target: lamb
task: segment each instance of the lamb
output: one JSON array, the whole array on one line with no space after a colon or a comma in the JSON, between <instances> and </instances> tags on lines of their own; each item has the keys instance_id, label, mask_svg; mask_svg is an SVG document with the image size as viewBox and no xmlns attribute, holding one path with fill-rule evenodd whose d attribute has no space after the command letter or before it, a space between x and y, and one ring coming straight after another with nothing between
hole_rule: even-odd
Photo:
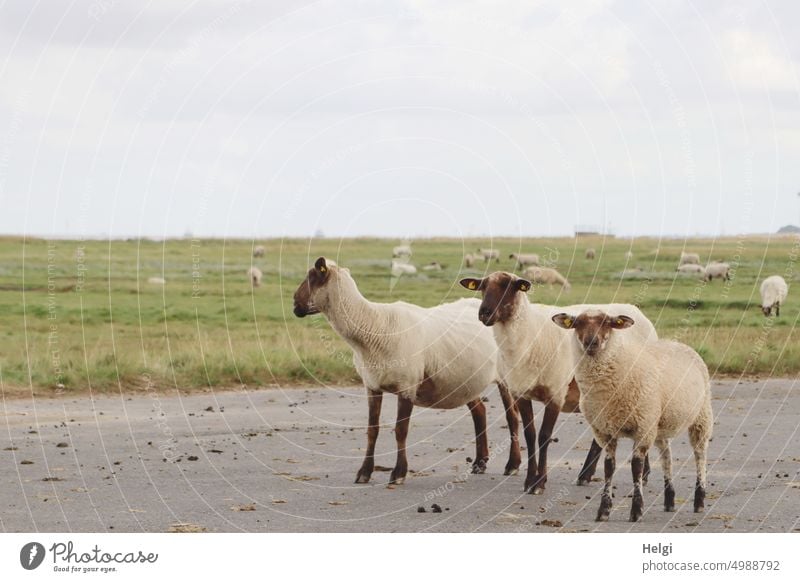
<instances>
[{"instance_id":1,"label":"lamb","mask_svg":"<svg viewBox=\"0 0 800 582\"><path fill-rule=\"evenodd\" d=\"M704 276L706 280L710 282L715 278L718 278L726 280L730 280L730 265L725 262L714 261L705 266Z\"/></svg>"},{"instance_id":2,"label":"lamb","mask_svg":"<svg viewBox=\"0 0 800 582\"><path fill-rule=\"evenodd\" d=\"M595 259L596 255L596 252L594 248L587 248L585 252L585 258L591 260Z\"/></svg>"},{"instance_id":3,"label":"lamb","mask_svg":"<svg viewBox=\"0 0 800 582\"><path fill-rule=\"evenodd\" d=\"M248 269L247 274L252 286L254 287L258 287L261 285L262 277L262 272L258 267L253 266Z\"/></svg>"},{"instance_id":4,"label":"lamb","mask_svg":"<svg viewBox=\"0 0 800 582\"><path fill-rule=\"evenodd\" d=\"M397 246L393 247L392 256L394 258L400 258L402 257L409 258L412 256L412 252L411 248L409 244L405 244Z\"/></svg>"},{"instance_id":5,"label":"lamb","mask_svg":"<svg viewBox=\"0 0 800 582\"><path fill-rule=\"evenodd\" d=\"M561 328L575 331L572 342L576 364L575 376L580 392L580 406L593 431L595 438L605 450L605 483L596 520L607 521L612 507L612 480L614 472L617 442L620 437L633 439L632 469L634 489L630 521L639 521L643 512L642 480L644 459L653 444L660 450L664 475L664 510L675 511L675 493L672 480L670 439L687 429L694 453L697 475L694 498L694 512L700 512L704 510L707 447L712 433L713 420L708 367L692 348L679 342L663 340L641 343L624 330L640 323L618 310L600 310L586 310L576 316L563 312L552 317L553 321Z\"/></svg>"},{"instance_id":6,"label":"lamb","mask_svg":"<svg viewBox=\"0 0 800 582\"><path fill-rule=\"evenodd\" d=\"M700 265L700 259L699 254L693 253L681 252L680 258L679 265L680 266L688 264L693 264Z\"/></svg>"},{"instance_id":7,"label":"lamb","mask_svg":"<svg viewBox=\"0 0 800 582\"><path fill-rule=\"evenodd\" d=\"M694 273L703 275L705 278L705 268L698 264L688 263L690 264L683 264L677 267L676 271L682 273Z\"/></svg>"},{"instance_id":8,"label":"lamb","mask_svg":"<svg viewBox=\"0 0 800 582\"><path fill-rule=\"evenodd\" d=\"M356 483L368 483L374 468L374 452L379 430L382 397L385 392L398 396L396 429L397 461L389 479L392 484L402 484L407 474L406 442L411 414L414 406L442 409L450 409L466 405L471 413L476 434L476 454L472 467L472 473L484 473L489 456L485 405L480 398L489 384L499 381L496 367L497 351L491 332L474 318L480 302L476 299L465 299L429 308L402 302L375 304L361 295L348 269L330 266L324 257L319 257L294 294L294 313L298 318L322 312L333 328L352 349L354 365L367 391L369 412L366 455L356 477ZM497 383L508 421L511 443L506 475L518 471L521 460L513 400L503 384Z\"/></svg>"},{"instance_id":9,"label":"lamb","mask_svg":"<svg viewBox=\"0 0 800 582\"><path fill-rule=\"evenodd\" d=\"M568 292L571 290L571 286L565 277L552 268L533 266L534 267L529 267L523 272L523 276L529 279L534 283L541 284L546 284L552 287L552 285L557 284L561 285L564 291Z\"/></svg>"},{"instance_id":10,"label":"lamb","mask_svg":"<svg viewBox=\"0 0 800 582\"><path fill-rule=\"evenodd\" d=\"M416 267L412 264L401 261L393 260L391 263L391 272L393 276L398 277L404 274L412 275L417 273Z\"/></svg>"},{"instance_id":11,"label":"lamb","mask_svg":"<svg viewBox=\"0 0 800 582\"><path fill-rule=\"evenodd\" d=\"M760 288L762 311L765 316L770 316L773 306L775 309L775 317L779 316L781 304L785 301L788 293L788 287L786 282L782 276L774 275L765 279L762 283Z\"/></svg>"},{"instance_id":12,"label":"lamb","mask_svg":"<svg viewBox=\"0 0 800 582\"><path fill-rule=\"evenodd\" d=\"M427 264L422 267L422 270L427 271L441 271L444 269L444 265L436 261Z\"/></svg>"},{"instance_id":13,"label":"lamb","mask_svg":"<svg viewBox=\"0 0 800 582\"><path fill-rule=\"evenodd\" d=\"M264 257L265 253L265 247L263 246L255 246L253 250L252 255L255 259L256 258Z\"/></svg>"},{"instance_id":14,"label":"lamb","mask_svg":"<svg viewBox=\"0 0 800 582\"><path fill-rule=\"evenodd\" d=\"M466 278L459 282L465 288L483 293L477 318L485 325L492 328L499 351L498 373L520 410L528 455L528 465L524 491L534 494L543 493L547 479L547 453L554 425L560 412L578 412L579 391L574 379L574 367L568 333L552 326L551 317L565 308L530 303L527 293L532 283L511 273L495 272L482 279ZM658 338L653 325L636 306L615 304L601 307L630 315L640 324L636 329L638 339L643 342ZM595 470L600 451L599 444L593 443L578 479L579 486L589 482ZM544 403L545 407L537 445L532 400ZM579 305L567 309L581 311L592 306ZM538 465L536 458L537 449L539 453Z\"/></svg>"},{"instance_id":15,"label":"lamb","mask_svg":"<svg viewBox=\"0 0 800 582\"><path fill-rule=\"evenodd\" d=\"M492 260L499 261L500 256L500 252L499 250L488 248L490 249L479 248L477 251L479 255L483 258L486 263L488 263Z\"/></svg>"},{"instance_id":16,"label":"lamb","mask_svg":"<svg viewBox=\"0 0 800 582\"><path fill-rule=\"evenodd\" d=\"M526 254L512 253L508 256L515 261L515 270L517 267L521 268L533 265L540 265L540 259L538 254L532 253Z\"/></svg>"}]
</instances>

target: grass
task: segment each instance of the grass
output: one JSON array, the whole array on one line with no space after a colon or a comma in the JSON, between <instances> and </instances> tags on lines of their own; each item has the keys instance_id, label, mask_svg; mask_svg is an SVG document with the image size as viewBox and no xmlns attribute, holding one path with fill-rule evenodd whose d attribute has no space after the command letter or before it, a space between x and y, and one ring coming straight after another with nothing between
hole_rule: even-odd
<instances>
[{"instance_id":1,"label":"grass","mask_svg":"<svg viewBox=\"0 0 800 582\"><path fill-rule=\"evenodd\" d=\"M396 241L377 239L267 240L267 257L251 260L252 242L234 240L76 241L0 238L0 375L4 392L48 394L90 390L199 388L357 382L348 348L320 316L297 320L291 313L293 293L313 259L323 254L350 268L364 295L375 301L405 300L427 306L469 295L456 282L465 274L480 274L485 268L466 270L460 267L463 254L483 245L502 250L501 269L510 270L509 252L536 252L554 262L573 284L570 294L546 287L533 289L534 301L564 305L583 302L630 302L638 304L653 321L662 337L677 337L698 349L714 374L792 375L800 371L800 352L795 331L800 305L791 296L779 319L766 319L760 314L758 284L767 275L782 274L792 283L799 242L794 237L755 237L684 240L551 239L495 240L428 239L415 242L413 262L419 266L436 259L448 267L442 272L406 276L391 284L388 259ZM696 277L675 275L674 269L683 247L704 257L728 260L737 268L732 282L700 283ZM245 275L252 261L264 271L264 285L252 291ZM593 262L582 258L586 247L596 247L599 256ZM166 286L147 283L152 276L165 277ZM640 266L644 271L622 276L624 269ZM628 264L624 257L629 249L635 256Z\"/></svg>"}]
</instances>

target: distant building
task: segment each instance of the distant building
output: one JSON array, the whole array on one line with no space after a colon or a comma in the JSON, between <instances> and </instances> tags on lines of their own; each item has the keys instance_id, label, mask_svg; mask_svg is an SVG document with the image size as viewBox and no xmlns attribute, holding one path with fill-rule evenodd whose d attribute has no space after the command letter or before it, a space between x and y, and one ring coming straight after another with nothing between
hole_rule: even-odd
<instances>
[{"instance_id":1,"label":"distant building","mask_svg":"<svg viewBox=\"0 0 800 582\"><path fill-rule=\"evenodd\" d=\"M787 225L780 228L777 232L777 234L796 234L800 233L800 227L793 225Z\"/></svg>"},{"instance_id":2,"label":"distant building","mask_svg":"<svg viewBox=\"0 0 800 582\"><path fill-rule=\"evenodd\" d=\"M595 225L576 225L574 229L575 233L575 237L588 236L605 236L614 237L614 232L606 227L605 231L601 226Z\"/></svg>"}]
</instances>

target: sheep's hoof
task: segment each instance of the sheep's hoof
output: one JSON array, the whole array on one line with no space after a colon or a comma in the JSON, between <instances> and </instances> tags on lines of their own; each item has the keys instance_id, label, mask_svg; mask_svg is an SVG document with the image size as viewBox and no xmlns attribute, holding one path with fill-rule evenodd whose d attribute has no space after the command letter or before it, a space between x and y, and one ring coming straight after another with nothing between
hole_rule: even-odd
<instances>
[{"instance_id":1,"label":"sheep's hoof","mask_svg":"<svg viewBox=\"0 0 800 582\"><path fill-rule=\"evenodd\" d=\"M389 485L401 485L405 482L405 478L404 476L402 477L392 478L389 483Z\"/></svg>"},{"instance_id":2,"label":"sheep's hoof","mask_svg":"<svg viewBox=\"0 0 800 582\"><path fill-rule=\"evenodd\" d=\"M517 475L519 472L519 467L509 467L507 466L504 471L504 475L506 476Z\"/></svg>"},{"instance_id":3,"label":"sheep's hoof","mask_svg":"<svg viewBox=\"0 0 800 582\"><path fill-rule=\"evenodd\" d=\"M546 480L540 477L536 477L526 481L525 490L526 493L534 495L540 495L544 493Z\"/></svg>"},{"instance_id":4,"label":"sheep's hoof","mask_svg":"<svg viewBox=\"0 0 800 582\"><path fill-rule=\"evenodd\" d=\"M595 521L598 522L605 522L609 521L609 513L604 513L601 511L598 513Z\"/></svg>"},{"instance_id":5,"label":"sheep's hoof","mask_svg":"<svg viewBox=\"0 0 800 582\"><path fill-rule=\"evenodd\" d=\"M666 512L674 512L676 511L674 503L673 505L666 505L665 503L664 510Z\"/></svg>"},{"instance_id":6,"label":"sheep's hoof","mask_svg":"<svg viewBox=\"0 0 800 582\"><path fill-rule=\"evenodd\" d=\"M630 521L632 522L636 522L640 520L642 516L643 513L641 509L632 509L630 515Z\"/></svg>"},{"instance_id":7,"label":"sheep's hoof","mask_svg":"<svg viewBox=\"0 0 800 582\"><path fill-rule=\"evenodd\" d=\"M359 470L356 477L355 482L357 484L365 484L369 482L371 477L372 469L371 467L364 467L362 466Z\"/></svg>"},{"instance_id":8,"label":"sheep's hoof","mask_svg":"<svg viewBox=\"0 0 800 582\"><path fill-rule=\"evenodd\" d=\"M579 486L584 486L590 484L591 480L591 478L579 478L577 482L578 487Z\"/></svg>"},{"instance_id":9,"label":"sheep's hoof","mask_svg":"<svg viewBox=\"0 0 800 582\"><path fill-rule=\"evenodd\" d=\"M472 471L471 469L472 474L484 474L486 471L486 460L479 460L474 462L472 466Z\"/></svg>"},{"instance_id":10,"label":"sheep's hoof","mask_svg":"<svg viewBox=\"0 0 800 582\"><path fill-rule=\"evenodd\" d=\"M694 513L704 513L705 508L704 505L699 505L701 506L695 506L694 511Z\"/></svg>"}]
</instances>

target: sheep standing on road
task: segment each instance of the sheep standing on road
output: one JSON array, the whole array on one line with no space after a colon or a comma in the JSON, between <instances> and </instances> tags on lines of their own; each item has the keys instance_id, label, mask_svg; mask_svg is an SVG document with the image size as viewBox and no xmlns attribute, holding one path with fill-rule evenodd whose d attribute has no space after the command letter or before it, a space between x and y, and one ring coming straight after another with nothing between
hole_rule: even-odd
<instances>
[{"instance_id":1,"label":"sheep standing on road","mask_svg":"<svg viewBox=\"0 0 800 582\"><path fill-rule=\"evenodd\" d=\"M700 265L700 259L699 254L693 253L681 252L679 263L679 266L690 264Z\"/></svg>"},{"instance_id":2,"label":"sheep standing on road","mask_svg":"<svg viewBox=\"0 0 800 582\"><path fill-rule=\"evenodd\" d=\"M264 257L265 253L265 247L263 246L257 246L253 248L252 256L255 258L259 258Z\"/></svg>"},{"instance_id":3,"label":"sheep standing on road","mask_svg":"<svg viewBox=\"0 0 800 582\"><path fill-rule=\"evenodd\" d=\"M694 499L694 512L700 512L704 509L707 449L713 426L709 374L706 364L694 350L684 344L665 340L641 343L624 330L634 325L634 319L617 311L588 310L576 315L561 313L551 318L558 326L575 332L572 341L576 365L575 377L581 393L580 406L593 431L596 440L605 450L605 484L596 521L607 521L612 507L612 480L615 469L618 438L632 438L634 442L632 465L634 489L630 520L634 522L641 518L643 511L642 485L645 459L651 446L655 445L661 453L664 476L664 510L675 510L675 493L672 481L670 439L687 429L695 457L697 476Z\"/></svg>"},{"instance_id":4,"label":"sheep standing on road","mask_svg":"<svg viewBox=\"0 0 800 582\"><path fill-rule=\"evenodd\" d=\"M262 276L262 272L258 267L253 266L248 269L247 274L253 288L261 286Z\"/></svg>"},{"instance_id":5,"label":"sheep standing on road","mask_svg":"<svg viewBox=\"0 0 800 582\"><path fill-rule=\"evenodd\" d=\"M585 252L585 258L589 260L593 260L596 256L596 252L594 248L587 248Z\"/></svg>"},{"instance_id":6,"label":"sheep standing on road","mask_svg":"<svg viewBox=\"0 0 800 582\"><path fill-rule=\"evenodd\" d=\"M710 282L715 278L719 278L725 280L730 280L730 265L725 262L714 261L707 265L704 272L706 280Z\"/></svg>"},{"instance_id":7,"label":"sheep standing on road","mask_svg":"<svg viewBox=\"0 0 800 582\"><path fill-rule=\"evenodd\" d=\"M479 248L477 252L483 258L486 263L488 263L494 260L499 262L500 256L500 251L495 249L487 249Z\"/></svg>"},{"instance_id":8,"label":"sheep standing on road","mask_svg":"<svg viewBox=\"0 0 800 582\"><path fill-rule=\"evenodd\" d=\"M788 292L788 287L786 282L781 276L775 275L767 278L763 281L760 288L762 311L765 316L769 316L774 307L776 318L780 313L780 306L785 302Z\"/></svg>"},{"instance_id":9,"label":"sheep standing on road","mask_svg":"<svg viewBox=\"0 0 800 582\"><path fill-rule=\"evenodd\" d=\"M568 334L552 325L551 318L563 308L530 303L527 293L532 283L511 273L496 272L482 279L466 278L459 282L465 288L483 293L477 318L485 325L493 329L495 341L499 350L498 374L516 401L521 414L528 455L528 465L524 491L534 494L543 493L547 479L547 454L554 426L560 412L579 412L579 392L574 380L574 367ZM642 312L633 305L617 304L604 307L628 314L640 324L636 331L638 340L644 342L657 338L654 327ZM593 442L578 479L580 485L590 482L600 453L600 446ZM537 443L532 404L533 400L544 403L545 409ZM582 305L569 308L578 311L591 307ZM540 457L537 463L537 449Z\"/></svg>"},{"instance_id":10,"label":"sheep standing on road","mask_svg":"<svg viewBox=\"0 0 800 582\"><path fill-rule=\"evenodd\" d=\"M508 258L515 260L515 264L514 268L521 268L540 264L540 258L538 254L532 253L527 254L511 253Z\"/></svg>"},{"instance_id":11,"label":"sheep standing on road","mask_svg":"<svg viewBox=\"0 0 800 582\"><path fill-rule=\"evenodd\" d=\"M387 304L368 301L359 291L348 270L331 266L320 256L294 294L294 314L299 317L322 312L333 328L353 350L354 365L367 390L369 411L366 454L355 483L368 483L374 468L374 453L379 431L382 398L385 391L398 397L396 430L397 460L389 481L394 484L403 483L407 472L406 442L411 414L415 405L439 409L451 409L466 405L472 415L476 436L476 454L472 467L472 473L484 473L489 456L485 407L480 397L488 385L499 380L496 367L497 351L491 332L474 318L480 302L476 299L465 299L429 308L401 302ZM520 464L520 451L517 436L516 414L511 396L502 383L497 384L506 410L511 442L506 474L516 473Z\"/></svg>"},{"instance_id":12,"label":"sheep standing on road","mask_svg":"<svg viewBox=\"0 0 800 582\"><path fill-rule=\"evenodd\" d=\"M569 292L571 289L571 285L564 276L559 273L554 269L547 267L542 267L534 266L528 268L523 272L523 276L537 284L546 284L552 287L555 284L561 285L565 292Z\"/></svg>"}]
</instances>

